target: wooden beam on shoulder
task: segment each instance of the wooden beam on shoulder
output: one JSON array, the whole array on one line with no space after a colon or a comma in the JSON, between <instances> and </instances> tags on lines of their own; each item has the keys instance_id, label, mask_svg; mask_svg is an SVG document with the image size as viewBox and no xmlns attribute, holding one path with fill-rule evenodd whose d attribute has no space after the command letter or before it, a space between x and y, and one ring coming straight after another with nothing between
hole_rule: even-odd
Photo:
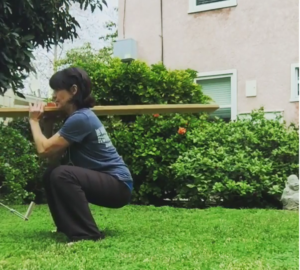
<instances>
[{"instance_id":1,"label":"wooden beam on shoulder","mask_svg":"<svg viewBox=\"0 0 300 270\"><path fill-rule=\"evenodd\" d=\"M156 114L183 113L197 113L204 112L211 113L219 109L219 105L203 104L156 104L152 105L127 105L105 106L96 106L91 109L97 116L106 115L133 115L152 114ZM8 118L24 117L28 116L29 108L23 107L25 108L0 108L0 117L10 117ZM45 114L55 114L59 112L57 108L53 107L45 107Z\"/></svg>"}]
</instances>

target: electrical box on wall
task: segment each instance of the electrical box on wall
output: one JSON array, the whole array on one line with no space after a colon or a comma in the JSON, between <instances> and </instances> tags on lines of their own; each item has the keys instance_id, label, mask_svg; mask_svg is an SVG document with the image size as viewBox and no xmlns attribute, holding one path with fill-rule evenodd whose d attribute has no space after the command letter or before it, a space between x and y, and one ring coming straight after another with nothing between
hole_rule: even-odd
<instances>
[{"instance_id":1,"label":"electrical box on wall","mask_svg":"<svg viewBox=\"0 0 300 270\"><path fill-rule=\"evenodd\" d=\"M257 85L256 80L249 80L251 81L246 81L246 97L256 97L257 95Z\"/></svg>"},{"instance_id":2,"label":"electrical box on wall","mask_svg":"<svg viewBox=\"0 0 300 270\"><path fill-rule=\"evenodd\" d=\"M119 58L124 62L129 62L137 59L137 45L135 40L131 39L125 39L123 40L119 40L114 43L113 50L114 57L118 57Z\"/></svg>"}]
</instances>

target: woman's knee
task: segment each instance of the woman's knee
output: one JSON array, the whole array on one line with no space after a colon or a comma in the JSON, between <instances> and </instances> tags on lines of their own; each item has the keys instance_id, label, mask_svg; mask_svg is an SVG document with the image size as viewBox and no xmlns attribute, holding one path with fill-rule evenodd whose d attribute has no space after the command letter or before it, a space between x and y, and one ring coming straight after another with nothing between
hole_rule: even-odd
<instances>
[{"instance_id":1,"label":"woman's knee","mask_svg":"<svg viewBox=\"0 0 300 270\"><path fill-rule=\"evenodd\" d=\"M69 166L64 165L60 165L52 170L50 174L49 179L50 183L54 185L65 183L66 181L71 180L71 173L69 169Z\"/></svg>"},{"instance_id":2,"label":"woman's knee","mask_svg":"<svg viewBox=\"0 0 300 270\"><path fill-rule=\"evenodd\" d=\"M45 185L49 184L50 180L50 178L51 174L56 167L50 167L48 168L47 168L43 174L42 178L44 185Z\"/></svg>"}]
</instances>

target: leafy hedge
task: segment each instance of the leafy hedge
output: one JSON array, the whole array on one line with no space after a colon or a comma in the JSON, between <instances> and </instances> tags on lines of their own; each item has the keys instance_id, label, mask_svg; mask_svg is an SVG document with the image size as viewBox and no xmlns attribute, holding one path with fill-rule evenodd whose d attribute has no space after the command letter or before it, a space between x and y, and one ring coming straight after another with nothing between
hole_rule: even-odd
<instances>
[{"instance_id":1,"label":"leafy hedge","mask_svg":"<svg viewBox=\"0 0 300 270\"><path fill-rule=\"evenodd\" d=\"M97 104L106 105L154 104L163 104L167 103L171 104L182 103L207 103L210 98L202 94L201 86L194 82L197 72L189 69L185 70L168 70L161 64L149 66L145 63L141 61L135 61L129 65L121 62L119 59L113 59L102 51L95 53L88 44L81 49L73 50L68 53L66 58L58 63L58 68L68 65L79 66L87 70L92 80L94 96L96 97ZM143 136L143 132L141 128L136 129L137 125L143 125L144 131L150 128L148 121L153 116L117 116L115 117L101 117L121 155L122 155L128 164L131 158L128 154L136 147L134 144L134 136ZM10 123L9 126L19 131L23 137L32 142L32 138L27 118L22 119L18 119ZM165 137L171 136L174 128L172 126L181 116L174 114L168 116L168 120L163 120L161 129L165 132ZM167 158L159 172L146 172L148 179L157 174L161 180L162 171L169 171L169 165L168 160L176 161L177 156L172 153L172 158ZM35 181L37 184L32 191L40 193L41 186L40 176L45 167L43 163L40 163L41 170ZM142 184L142 177L140 181L136 181L137 186L141 186L141 190L145 189L152 193L153 185L150 180L147 184ZM150 202L147 195L143 194L138 195L139 191L137 194L137 200L144 202ZM139 165L131 162L134 171ZM160 184L160 190L164 190L164 185ZM133 133L132 128L136 131L140 130L140 133ZM169 178L164 178L163 182L167 183ZM174 138L174 146L179 138ZM159 197L161 192L157 192L156 197ZM140 172L133 173L138 177ZM161 121L159 116L155 121ZM163 145L163 139L159 143ZM157 131L153 132L154 137ZM137 158L140 154L136 153ZM147 170L146 166L143 170Z\"/></svg>"},{"instance_id":2,"label":"leafy hedge","mask_svg":"<svg viewBox=\"0 0 300 270\"><path fill-rule=\"evenodd\" d=\"M181 183L178 187L178 198L189 198L187 205L193 206L208 205L213 197L217 205L234 206L260 206L273 203L280 197L288 176L292 174L298 174L299 168L299 129L294 125L287 126L279 120L266 120L262 109L257 111L253 111L249 120L240 120L228 123L218 120L212 122L204 121L196 128L187 134L187 139L192 147L181 155L171 167L176 177L175 179Z\"/></svg>"},{"instance_id":3,"label":"leafy hedge","mask_svg":"<svg viewBox=\"0 0 300 270\"><path fill-rule=\"evenodd\" d=\"M181 70L167 70L163 64L148 65L141 61L134 61L130 64L124 63L118 58L114 58L109 60L103 61L102 54L98 55L94 55L87 45L84 49L82 54L77 50L73 50L67 54L67 58L59 62L59 67L63 67L66 65L79 66L86 70L92 79L93 88L93 92L98 104L105 105L120 105L143 104L170 104L199 103L204 104L208 102L209 98L203 94L199 85L193 81L197 76L197 72L191 69Z\"/></svg>"},{"instance_id":4,"label":"leafy hedge","mask_svg":"<svg viewBox=\"0 0 300 270\"><path fill-rule=\"evenodd\" d=\"M174 163L180 155L189 149L189 143L186 139L185 133L189 131L197 122L197 117L190 115L182 115L178 114L166 115L153 114L155 115L146 115L137 117L136 121L119 130L107 129L111 135L114 143L120 153L130 168L134 178L135 191L132 201L141 203L162 204L164 199L169 199L174 197L179 183L175 179L175 175L169 165Z\"/></svg>"},{"instance_id":5,"label":"leafy hedge","mask_svg":"<svg viewBox=\"0 0 300 270\"><path fill-rule=\"evenodd\" d=\"M2 125L0 133L2 139L1 143L6 146L0 153L0 160L7 160L8 155L11 159L12 169L19 165L18 161L19 157L23 161L22 165L13 172L15 176L11 180L9 180L7 168L5 166L5 170L0 171L0 187L2 182L4 187L10 185L15 182L14 188L3 188L0 192L0 196L4 197L8 202L18 203L30 200L35 199L37 203L42 203L46 202L42 181L42 176L47 167L46 161L37 157L34 145L33 144L33 138L30 129L30 125L27 117L22 118L17 118L10 122L6 126ZM19 171L23 172L23 168L25 172L24 177L16 176ZM55 124L54 131L59 130L59 123ZM18 155L11 154L15 149L18 149ZM0 169L3 164L1 161ZM14 144L13 148L9 147ZM28 175L27 172L31 172Z\"/></svg>"},{"instance_id":6,"label":"leafy hedge","mask_svg":"<svg viewBox=\"0 0 300 270\"><path fill-rule=\"evenodd\" d=\"M120 59L103 56L103 52L93 52L90 46L86 45L81 49L74 49L67 53L67 57L58 63L58 69L67 65L79 66L86 70L92 79L93 92L98 104L105 105L157 104L178 104L191 103L204 104L209 102L210 98L204 95L200 85L194 82L198 72L190 69L182 70L169 70L161 63L150 66L139 60L124 64ZM178 157L180 152L186 149L183 136L176 132L181 126L185 127L189 120L198 116L187 114L183 115L175 114L160 116L151 116L117 116L109 118L105 117L99 118L104 122L111 137L118 150L130 168L135 180L135 189L133 201L141 203L161 203L163 199L174 196L176 185L173 180L174 176L169 167Z\"/></svg>"},{"instance_id":7,"label":"leafy hedge","mask_svg":"<svg viewBox=\"0 0 300 270\"><path fill-rule=\"evenodd\" d=\"M128 165L134 177L134 186L133 203L152 204L159 205L163 204L165 199L173 200L173 204L189 207L203 207L213 204L229 207L252 207L278 206L278 200L281 194L288 176L292 174L298 174L299 166L299 132L297 127L293 125L288 127L278 120L265 120L263 110L252 112L250 120L239 120L234 122L226 123L222 120L208 121L207 116L181 115L177 114L169 115L150 115L138 116L134 122L128 124L111 116L103 121L114 144ZM45 168L42 163L37 161L30 143L10 127L2 128L1 135L4 149L18 149L18 155L9 155L4 151L0 153L0 158L3 162L9 156L12 164L9 179L6 184L9 189L9 199L27 197L27 191L32 191L40 196L41 192L40 176ZM0 171L7 173L5 163L1 162ZM18 179L17 189L12 186L12 179ZM28 170L29 174L20 177L20 173ZM178 203L178 199L186 199L183 203ZM26 168L21 170L17 168Z\"/></svg>"},{"instance_id":8,"label":"leafy hedge","mask_svg":"<svg viewBox=\"0 0 300 270\"><path fill-rule=\"evenodd\" d=\"M133 203L161 205L168 199L177 204L178 199L185 199L184 207L204 207L212 203L232 207L266 206L278 204L278 197L282 192L287 177L291 174L298 174L299 146L299 131L294 125L288 126L278 120L265 120L263 109L252 113L250 120L240 120L227 123L219 119L211 120L204 114L182 114L130 116L100 117L118 151L128 165L134 177L134 186ZM198 74L192 70L168 70L161 64L149 66L139 60L128 64L123 63L118 59L113 59L102 52L94 53L88 46L81 50L73 50L67 54L67 58L59 62L59 67L66 65L79 66L87 70L90 75L94 86L93 90L98 104L105 105L200 103L207 103L210 99L203 94L200 86L193 81ZM27 191L40 192L40 176L44 167L44 163L38 163L41 168L36 174L32 173L27 179L36 184L26 186ZM17 120L9 125L23 133L22 142L26 143L24 137L31 141L27 121ZM26 181L22 177L20 189L24 191ZM24 154L34 156L32 149ZM11 139L11 135L7 132L5 140ZM31 166L29 162L24 168ZM4 157L0 152L0 159ZM35 159L33 168L37 164Z\"/></svg>"},{"instance_id":9,"label":"leafy hedge","mask_svg":"<svg viewBox=\"0 0 300 270\"><path fill-rule=\"evenodd\" d=\"M130 168L134 178L135 188L132 202L161 205L165 199L171 200L173 204L189 207L205 207L212 204L230 207L253 207L280 206L279 199L288 176L292 174L298 174L299 166L299 135L298 128L294 125L287 126L281 119L273 120L265 120L263 108L252 112L251 119L227 123L220 119L208 120L206 115L198 117L189 115L162 115L142 116L137 118L135 122L125 126L121 121L113 127L108 129L118 150ZM184 199L183 203L180 199Z\"/></svg>"},{"instance_id":10,"label":"leafy hedge","mask_svg":"<svg viewBox=\"0 0 300 270\"><path fill-rule=\"evenodd\" d=\"M15 129L0 124L0 150L1 148L0 157L0 186L3 186L0 190L0 197L4 197L3 200L16 203L20 203L24 201L24 199L34 199L34 194L27 189L28 185L35 185L34 181L36 181L39 170L39 165L37 156L34 152L32 144L27 140Z\"/></svg>"}]
</instances>

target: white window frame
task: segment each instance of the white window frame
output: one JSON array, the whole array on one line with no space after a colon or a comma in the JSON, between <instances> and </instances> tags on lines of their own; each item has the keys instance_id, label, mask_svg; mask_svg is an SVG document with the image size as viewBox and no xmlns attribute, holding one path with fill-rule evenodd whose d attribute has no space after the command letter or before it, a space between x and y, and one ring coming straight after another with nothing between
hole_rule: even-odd
<instances>
[{"instance_id":1,"label":"white window frame","mask_svg":"<svg viewBox=\"0 0 300 270\"><path fill-rule=\"evenodd\" d=\"M299 79L297 83L296 72L297 67L299 70L299 63L295 64L292 64L291 67L291 95L290 102L299 102L299 96L297 92L297 84L299 84Z\"/></svg>"},{"instance_id":2,"label":"white window frame","mask_svg":"<svg viewBox=\"0 0 300 270\"><path fill-rule=\"evenodd\" d=\"M195 80L196 83L200 80L214 79L223 78L228 78L228 76L231 80L231 104L225 105L220 106L220 108L231 108L231 120L233 121L237 120L237 71L236 69L233 69L229 70L220 71L206 72L201 72L197 74L197 78Z\"/></svg>"},{"instance_id":3,"label":"white window frame","mask_svg":"<svg viewBox=\"0 0 300 270\"><path fill-rule=\"evenodd\" d=\"M211 10L219 9L224 8L237 6L238 3L236 2L239 0L229 0L213 3L200 5L196 5L196 0L189 0L189 9L188 13L193 13L206 11Z\"/></svg>"}]
</instances>

